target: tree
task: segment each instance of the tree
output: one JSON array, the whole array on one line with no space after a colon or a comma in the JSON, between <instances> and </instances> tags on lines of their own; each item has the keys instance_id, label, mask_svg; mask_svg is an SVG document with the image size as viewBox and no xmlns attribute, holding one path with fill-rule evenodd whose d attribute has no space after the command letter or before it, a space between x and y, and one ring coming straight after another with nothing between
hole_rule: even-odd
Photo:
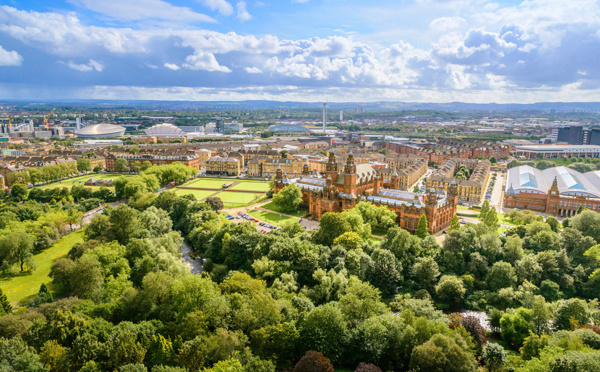
<instances>
[{"instance_id":1,"label":"tree","mask_svg":"<svg viewBox=\"0 0 600 372\"><path fill-rule=\"evenodd\" d=\"M29 234L19 232L17 233L12 233L0 239L0 264L10 267L15 264L18 264L21 272L25 271L26 266L30 269L35 269L35 261L33 255L34 242Z\"/></svg>"},{"instance_id":2,"label":"tree","mask_svg":"<svg viewBox=\"0 0 600 372\"><path fill-rule=\"evenodd\" d=\"M101 265L95 257L84 255L76 261L75 265L68 271L69 285L74 294L80 298L85 299L99 300L102 296L104 280Z\"/></svg>"},{"instance_id":3,"label":"tree","mask_svg":"<svg viewBox=\"0 0 600 372\"><path fill-rule=\"evenodd\" d=\"M90 159L84 158L80 158L78 159L77 160L77 170L80 172L87 172L92 170L92 164Z\"/></svg>"},{"instance_id":4,"label":"tree","mask_svg":"<svg viewBox=\"0 0 600 372\"><path fill-rule=\"evenodd\" d=\"M434 286L440 274L438 265L432 257L418 257L416 262L412 268L412 275L419 288L426 289L429 293L433 293Z\"/></svg>"},{"instance_id":5,"label":"tree","mask_svg":"<svg viewBox=\"0 0 600 372\"><path fill-rule=\"evenodd\" d=\"M522 345L525 338L528 337L530 332L533 328L533 324L532 320L533 316L533 311L529 309L519 308L516 313L507 313L503 314L500 320L501 334L503 340L513 346L513 348L517 349Z\"/></svg>"},{"instance_id":6,"label":"tree","mask_svg":"<svg viewBox=\"0 0 600 372\"><path fill-rule=\"evenodd\" d=\"M466 292L463 281L459 278L455 276L449 275L443 275L439 282L435 288L436 294L439 300L447 304L451 308L457 308L462 304L464 296Z\"/></svg>"},{"instance_id":7,"label":"tree","mask_svg":"<svg viewBox=\"0 0 600 372\"><path fill-rule=\"evenodd\" d=\"M495 207L491 207L485 215L485 219L484 217L483 222L488 228L495 230L499 227L499 223Z\"/></svg>"},{"instance_id":8,"label":"tree","mask_svg":"<svg viewBox=\"0 0 600 372\"><path fill-rule=\"evenodd\" d=\"M280 152L281 158L288 158L288 156L289 152L287 150L283 150Z\"/></svg>"},{"instance_id":9,"label":"tree","mask_svg":"<svg viewBox=\"0 0 600 372\"><path fill-rule=\"evenodd\" d=\"M502 346L496 343L490 342L483 347L482 354L482 358L488 368L488 370L492 372L495 371L500 370L507 360L507 355Z\"/></svg>"},{"instance_id":10,"label":"tree","mask_svg":"<svg viewBox=\"0 0 600 372\"><path fill-rule=\"evenodd\" d=\"M273 198L273 202L284 212L291 212L297 210L302 202L302 192L300 188L294 184L289 184L291 185L286 186L276 194Z\"/></svg>"},{"instance_id":11,"label":"tree","mask_svg":"<svg viewBox=\"0 0 600 372\"><path fill-rule=\"evenodd\" d=\"M354 372L383 372L380 368L373 364L361 362L357 367Z\"/></svg>"},{"instance_id":12,"label":"tree","mask_svg":"<svg viewBox=\"0 0 600 372\"><path fill-rule=\"evenodd\" d=\"M560 330L571 330L576 327L588 324L589 320L589 312L585 300L573 298L560 302L555 311L554 326Z\"/></svg>"},{"instance_id":13,"label":"tree","mask_svg":"<svg viewBox=\"0 0 600 372\"><path fill-rule=\"evenodd\" d=\"M423 214L419 219L419 220L416 231L415 230L415 235L422 239L426 238L429 234L428 226L428 222L425 214Z\"/></svg>"},{"instance_id":14,"label":"tree","mask_svg":"<svg viewBox=\"0 0 600 372\"><path fill-rule=\"evenodd\" d=\"M449 229L450 231L455 230L459 230L460 228L460 223L457 215L455 214L452 219L450 225Z\"/></svg>"},{"instance_id":15,"label":"tree","mask_svg":"<svg viewBox=\"0 0 600 372\"><path fill-rule=\"evenodd\" d=\"M451 337L439 333L432 336L430 340L425 343L414 348L410 358L410 370L415 371L454 371L475 372L477 368L477 364L474 357L469 351L467 343L458 335Z\"/></svg>"},{"instance_id":16,"label":"tree","mask_svg":"<svg viewBox=\"0 0 600 372\"><path fill-rule=\"evenodd\" d=\"M346 336L346 324L340 309L332 304L326 304L315 308L304 317L299 323L299 330L301 338L301 344L304 350L312 350L316 349L320 350L335 363L340 361L345 349Z\"/></svg>"},{"instance_id":17,"label":"tree","mask_svg":"<svg viewBox=\"0 0 600 372\"><path fill-rule=\"evenodd\" d=\"M488 272L487 278L487 282L489 289L493 291L497 291L502 288L511 287L516 283L517 279L514 268L508 262L498 261L492 266Z\"/></svg>"},{"instance_id":18,"label":"tree","mask_svg":"<svg viewBox=\"0 0 600 372\"><path fill-rule=\"evenodd\" d=\"M294 368L294 372L333 372L334 369L329 359L327 358L320 352L312 350L309 350L297 363Z\"/></svg>"},{"instance_id":19,"label":"tree","mask_svg":"<svg viewBox=\"0 0 600 372\"><path fill-rule=\"evenodd\" d=\"M0 289L0 316L2 315L11 313L13 309L5 293Z\"/></svg>"},{"instance_id":20,"label":"tree","mask_svg":"<svg viewBox=\"0 0 600 372\"><path fill-rule=\"evenodd\" d=\"M10 191L11 191L11 196L15 199L19 201L23 201L27 199L29 192L29 191L25 185L23 184L18 183L13 185Z\"/></svg>"},{"instance_id":21,"label":"tree","mask_svg":"<svg viewBox=\"0 0 600 372\"><path fill-rule=\"evenodd\" d=\"M93 172L96 173L100 173L103 169L104 168L100 165L96 165L93 169Z\"/></svg>"},{"instance_id":22,"label":"tree","mask_svg":"<svg viewBox=\"0 0 600 372\"><path fill-rule=\"evenodd\" d=\"M389 296L397 293L398 286L402 281L402 266L396 259L393 253L386 249L376 248L371 255L372 265L369 266L367 273L367 277L370 283L377 287L382 292L384 296Z\"/></svg>"},{"instance_id":23,"label":"tree","mask_svg":"<svg viewBox=\"0 0 600 372\"><path fill-rule=\"evenodd\" d=\"M560 222L553 216L549 216L546 220L545 222L550 226L553 232L558 232L558 229L560 225Z\"/></svg>"},{"instance_id":24,"label":"tree","mask_svg":"<svg viewBox=\"0 0 600 372\"><path fill-rule=\"evenodd\" d=\"M219 211L219 210L223 209L224 205L221 199L217 197L209 197L204 200L205 203L209 204L211 208L215 211Z\"/></svg>"},{"instance_id":25,"label":"tree","mask_svg":"<svg viewBox=\"0 0 600 372\"><path fill-rule=\"evenodd\" d=\"M128 151L129 153L134 155L140 152L140 148L137 146L133 146L129 147Z\"/></svg>"},{"instance_id":26,"label":"tree","mask_svg":"<svg viewBox=\"0 0 600 372\"><path fill-rule=\"evenodd\" d=\"M127 160L123 158L119 158L115 160L114 168L115 172L128 172L130 169Z\"/></svg>"},{"instance_id":27,"label":"tree","mask_svg":"<svg viewBox=\"0 0 600 372\"><path fill-rule=\"evenodd\" d=\"M488 200L485 200L482 205L480 210L479 217L479 218L483 220L487 214L490 208Z\"/></svg>"},{"instance_id":28,"label":"tree","mask_svg":"<svg viewBox=\"0 0 600 372\"><path fill-rule=\"evenodd\" d=\"M489 159L490 161L490 163L495 164L497 163L497 160L495 156L493 156Z\"/></svg>"},{"instance_id":29,"label":"tree","mask_svg":"<svg viewBox=\"0 0 600 372\"><path fill-rule=\"evenodd\" d=\"M355 232L349 231L335 238L333 242L333 246L340 245L347 251L354 250L362 248L363 243L361 237Z\"/></svg>"}]
</instances>

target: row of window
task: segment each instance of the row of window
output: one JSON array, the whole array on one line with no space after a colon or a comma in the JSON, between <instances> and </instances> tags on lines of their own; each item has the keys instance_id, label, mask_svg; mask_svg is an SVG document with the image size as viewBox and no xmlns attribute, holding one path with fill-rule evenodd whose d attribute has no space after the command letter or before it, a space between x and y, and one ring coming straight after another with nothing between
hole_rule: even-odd
<instances>
[{"instance_id":1,"label":"row of window","mask_svg":"<svg viewBox=\"0 0 600 372\"><path fill-rule=\"evenodd\" d=\"M568 203L565 201L563 205L563 201L559 201L559 206L570 207L579 208L580 205L583 208L587 208L595 210L597 209L597 204L591 203L571 202L570 200Z\"/></svg>"}]
</instances>

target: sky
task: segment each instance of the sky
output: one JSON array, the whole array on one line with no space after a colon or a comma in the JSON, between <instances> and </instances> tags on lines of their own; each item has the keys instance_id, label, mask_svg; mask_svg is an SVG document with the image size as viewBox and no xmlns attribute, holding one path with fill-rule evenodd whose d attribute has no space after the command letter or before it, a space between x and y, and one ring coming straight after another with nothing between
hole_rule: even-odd
<instances>
[{"instance_id":1,"label":"sky","mask_svg":"<svg viewBox=\"0 0 600 372\"><path fill-rule=\"evenodd\" d=\"M524 1L448 0L44 0L0 0L0 99L94 99L219 101L248 100L359 102L377 101L510 103L600 101L600 0L528 0Z\"/></svg>"}]
</instances>

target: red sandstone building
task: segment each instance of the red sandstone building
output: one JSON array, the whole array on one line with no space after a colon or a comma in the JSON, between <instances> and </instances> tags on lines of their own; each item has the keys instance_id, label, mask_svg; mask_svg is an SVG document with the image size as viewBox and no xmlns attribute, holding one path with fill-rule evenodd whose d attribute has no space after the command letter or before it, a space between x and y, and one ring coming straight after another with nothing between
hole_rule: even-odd
<instances>
[{"instance_id":1,"label":"red sandstone building","mask_svg":"<svg viewBox=\"0 0 600 372\"><path fill-rule=\"evenodd\" d=\"M554 167L543 171L529 166L514 167L508 171L504 204L504 208L515 208L539 211L561 217L569 217L575 215L577 210L580 206L594 211L600 211L600 171L593 171L582 174L572 169L564 167Z\"/></svg>"},{"instance_id":2,"label":"red sandstone building","mask_svg":"<svg viewBox=\"0 0 600 372\"><path fill-rule=\"evenodd\" d=\"M479 157L488 158L495 157L498 159L503 159L509 157L510 146L490 142L474 141L441 140L436 142L419 141L386 143L386 149L401 154L413 154L422 157L435 164L441 164L452 158L469 159L474 159Z\"/></svg>"},{"instance_id":3,"label":"red sandstone building","mask_svg":"<svg viewBox=\"0 0 600 372\"><path fill-rule=\"evenodd\" d=\"M278 192L288 184L295 183L302 191L304 204L308 206L310 216L318 220L326 212L340 212L353 208L359 201L368 201L378 205L384 205L396 213L397 217L396 221L399 226L410 231L416 230L420 216L426 215L430 232L435 233L447 227L456 212L457 198L457 187L455 183L449 186L447 194L443 189L436 190L431 188L427 193L422 194L399 190L390 187L400 187L399 175L395 171L386 181L368 164L357 165L351 152L343 169L339 169L334 153L330 153L324 178L309 176L308 164L304 166L303 177L294 182L289 179L280 168L277 170L274 191Z\"/></svg>"}]
</instances>

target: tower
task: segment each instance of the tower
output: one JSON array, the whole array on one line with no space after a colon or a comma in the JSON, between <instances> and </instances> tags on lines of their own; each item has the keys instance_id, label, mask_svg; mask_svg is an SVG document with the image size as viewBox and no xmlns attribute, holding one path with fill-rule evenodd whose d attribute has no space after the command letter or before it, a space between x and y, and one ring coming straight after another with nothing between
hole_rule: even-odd
<instances>
[{"instance_id":1,"label":"tower","mask_svg":"<svg viewBox=\"0 0 600 372\"><path fill-rule=\"evenodd\" d=\"M303 165L302 175L308 176L310 173L309 164L307 160L306 160Z\"/></svg>"},{"instance_id":2,"label":"tower","mask_svg":"<svg viewBox=\"0 0 600 372\"><path fill-rule=\"evenodd\" d=\"M326 108L327 102L323 103L323 133L325 133L326 129Z\"/></svg>"},{"instance_id":3,"label":"tower","mask_svg":"<svg viewBox=\"0 0 600 372\"><path fill-rule=\"evenodd\" d=\"M344 114L342 110L340 110L339 115L339 121L342 122L343 120Z\"/></svg>"},{"instance_id":4,"label":"tower","mask_svg":"<svg viewBox=\"0 0 600 372\"><path fill-rule=\"evenodd\" d=\"M326 172L327 176L332 178L333 182L335 182L337 178L338 170L338 165L333 152L331 152L330 151L328 160L326 164Z\"/></svg>"},{"instance_id":5,"label":"tower","mask_svg":"<svg viewBox=\"0 0 600 372\"><path fill-rule=\"evenodd\" d=\"M400 181L399 176L396 170L394 170L391 176L391 188L398 190L400 189Z\"/></svg>"},{"instance_id":6,"label":"tower","mask_svg":"<svg viewBox=\"0 0 600 372\"><path fill-rule=\"evenodd\" d=\"M352 151L350 151L344 170L344 187L347 194L356 193L356 185L357 181L356 166Z\"/></svg>"}]
</instances>

